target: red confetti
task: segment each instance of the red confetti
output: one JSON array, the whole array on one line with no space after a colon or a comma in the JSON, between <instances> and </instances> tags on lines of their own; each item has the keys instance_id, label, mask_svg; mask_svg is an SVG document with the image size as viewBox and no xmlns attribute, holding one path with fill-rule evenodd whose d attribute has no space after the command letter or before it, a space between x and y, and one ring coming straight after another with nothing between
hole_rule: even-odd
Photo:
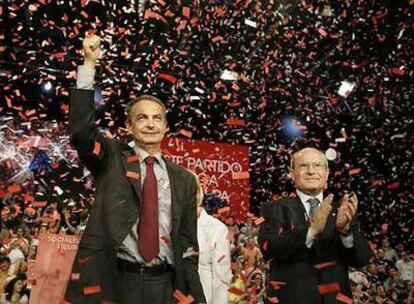
<instances>
[{"instance_id":1,"label":"red confetti","mask_svg":"<svg viewBox=\"0 0 414 304\"><path fill-rule=\"evenodd\" d=\"M223 39L221 36L216 36L212 38L212 42L214 43L219 42Z\"/></svg>"},{"instance_id":2,"label":"red confetti","mask_svg":"<svg viewBox=\"0 0 414 304\"><path fill-rule=\"evenodd\" d=\"M265 221L264 217L261 217L257 218L254 222L255 225L257 226L261 224Z\"/></svg>"},{"instance_id":3,"label":"red confetti","mask_svg":"<svg viewBox=\"0 0 414 304\"><path fill-rule=\"evenodd\" d=\"M70 279L73 281L81 279L80 278L80 273L72 273Z\"/></svg>"},{"instance_id":4,"label":"red confetti","mask_svg":"<svg viewBox=\"0 0 414 304\"><path fill-rule=\"evenodd\" d=\"M140 175L139 173L130 171L127 171L126 176L133 179L139 179Z\"/></svg>"},{"instance_id":5,"label":"red confetti","mask_svg":"<svg viewBox=\"0 0 414 304\"><path fill-rule=\"evenodd\" d=\"M37 207L42 208L46 206L47 202L48 201L37 201L34 203L34 207Z\"/></svg>"},{"instance_id":6,"label":"red confetti","mask_svg":"<svg viewBox=\"0 0 414 304\"><path fill-rule=\"evenodd\" d=\"M224 253L217 261L217 263L220 263L226 256Z\"/></svg>"},{"instance_id":7,"label":"red confetti","mask_svg":"<svg viewBox=\"0 0 414 304\"><path fill-rule=\"evenodd\" d=\"M316 264L315 263L314 268L319 270L322 269L330 267L336 264L336 262L334 261L329 261L331 262L327 262Z\"/></svg>"},{"instance_id":8,"label":"red confetti","mask_svg":"<svg viewBox=\"0 0 414 304\"><path fill-rule=\"evenodd\" d=\"M21 186L17 184L15 185L10 185L8 188L8 192L13 194L14 193L15 193L21 192Z\"/></svg>"},{"instance_id":9,"label":"red confetti","mask_svg":"<svg viewBox=\"0 0 414 304\"><path fill-rule=\"evenodd\" d=\"M101 144L97 141L95 141L94 144L94 148L92 152L94 155L99 156L101 149Z\"/></svg>"},{"instance_id":10,"label":"red confetti","mask_svg":"<svg viewBox=\"0 0 414 304\"><path fill-rule=\"evenodd\" d=\"M349 175L355 175L360 173L362 169L360 168L355 168L350 170L349 171Z\"/></svg>"},{"instance_id":11,"label":"red confetti","mask_svg":"<svg viewBox=\"0 0 414 304\"><path fill-rule=\"evenodd\" d=\"M329 34L322 28L318 28L317 30L319 34L323 37L325 37Z\"/></svg>"},{"instance_id":12,"label":"red confetti","mask_svg":"<svg viewBox=\"0 0 414 304\"><path fill-rule=\"evenodd\" d=\"M127 158L127 163L135 162L139 161L139 159L138 155L133 155L128 157Z\"/></svg>"},{"instance_id":13,"label":"red confetti","mask_svg":"<svg viewBox=\"0 0 414 304\"><path fill-rule=\"evenodd\" d=\"M245 171L243 172L232 172L232 179L238 180L243 179L248 179L249 177L249 172Z\"/></svg>"},{"instance_id":14,"label":"red confetti","mask_svg":"<svg viewBox=\"0 0 414 304\"><path fill-rule=\"evenodd\" d=\"M232 118L228 118L226 122L227 125L241 126L245 126L245 121L240 119Z\"/></svg>"},{"instance_id":15,"label":"red confetti","mask_svg":"<svg viewBox=\"0 0 414 304\"><path fill-rule=\"evenodd\" d=\"M270 281L269 284L271 287L272 288L276 290L278 290L282 288L280 287L286 285L286 282L280 281Z\"/></svg>"},{"instance_id":16,"label":"red confetti","mask_svg":"<svg viewBox=\"0 0 414 304\"><path fill-rule=\"evenodd\" d=\"M160 73L158 76L158 78L168 81L172 83L176 83L178 79L174 76L169 74L164 73Z\"/></svg>"},{"instance_id":17,"label":"red confetti","mask_svg":"<svg viewBox=\"0 0 414 304\"><path fill-rule=\"evenodd\" d=\"M225 214L226 213L230 212L230 207L228 206L226 207L225 207L218 209L218 214L221 215Z\"/></svg>"},{"instance_id":18,"label":"red confetti","mask_svg":"<svg viewBox=\"0 0 414 304\"><path fill-rule=\"evenodd\" d=\"M381 228L381 232L382 234L386 234L388 230L388 223L383 223L385 224L382 224Z\"/></svg>"},{"instance_id":19,"label":"red confetti","mask_svg":"<svg viewBox=\"0 0 414 304\"><path fill-rule=\"evenodd\" d=\"M172 241L168 238L165 236L161 236L160 238L164 243L168 244L172 244Z\"/></svg>"},{"instance_id":20,"label":"red confetti","mask_svg":"<svg viewBox=\"0 0 414 304\"><path fill-rule=\"evenodd\" d=\"M80 14L86 19L88 19L89 15L84 11L81 11Z\"/></svg>"},{"instance_id":21,"label":"red confetti","mask_svg":"<svg viewBox=\"0 0 414 304\"><path fill-rule=\"evenodd\" d=\"M186 131L188 130L181 129L180 132L183 136L190 138L192 137L192 132L190 131Z\"/></svg>"},{"instance_id":22,"label":"red confetti","mask_svg":"<svg viewBox=\"0 0 414 304\"><path fill-rule=\"evenodd\" d=\"M394 182L390 184L386 187L389 189L398 189L400 185L400 183L398 182Z\"/></svg>"},{"instance_id":23,"label":"red confetti","mask_svg":"<svg viewBox=\"0 0 414 304\"><path fill-rule=\"evenodd\" d=\"M89 261L93 258L89 256L89 257L80 258L79 260L79 264L85 264L89 262Z\"/></svg>"},{"instance_id":24,"label":"red confetti","mask_svg":"<svg viewBox=\"0 0 414 304\"><path fill-rule=\"evenodd\" d=\"M189 304L194 302L194 298L190 295L189 295L186 297L182 292L177 289L174 293L174 297L178 302L180 304Z\"/></svg>"},{"instance_id":25,"label":"red confetti","mask_svg":"<svg viewBox=\"0 0 414 304\"><path fill-rule=\"evenodd\" d=\"M279 301L277 297L269 297L268 300L270 303L279 303Z\"/></svg>"},{"instance_id":26,"label":"red confetti","mask_svg":"<svg viewBox=\"0 0 414 304\"><path fill-rule=\"evenodd\" d=\"M336 300L343 303L349 304L353 304L353 300L347 296L341 293L338 293L336 297Z\"/></svg>"},{"instance_id":27,"label":"red confetti","mask_svg":"<svg viewBox=\"0 0 414 304\"><path fill-rule=\"evenodd\" d=\"M189 19L190 19L190 8L188 7L184 7L183 6L182 11L183 16Z\"/></svg>"},{"instance_id":28,"label":"red confetti","mask_svg":"<svg viewBox=\"0 0 414 304\"><path fill-rule=\"evenodd\" d=\"M165 23L166 24L168 24L167 20L161 15L155 12L148 10L146 10L144 15L144 19L154 19L159 20Z\"/></svg>"},{"instance_id":29,"label":"red confetti","mask_svg":"<svg viewBox=\"0 0 414 304\"><path fill-rule=\"evenodd\" d=\"M333 283L329 284L324 284L318 285L318 289L320 294L324 294L338 292L340 291L340 287L339 283Z\"/></svg>"},{"instance_id":30,"label":"red confetti","mask_svg":"<svg viewBox=\"0 0 414 304\"><path fill-rule=\"evenodd\" d=\"M102 291L100 285L94 285L92 286L88 286L83 288L83 291L84 295L89 295L99 293Z\"/></svg>"},{"instance_id":31,"label":"red confetti","mask_svg":"<svg viewBox=\"0 0 414 304\"><path fill-rule=\"evenodd\" d=\"M395 76L403 76L405 74L405 70L398 68L392 68L391 70L390 68L390 73Z\"/></svg>"}]
</instances>

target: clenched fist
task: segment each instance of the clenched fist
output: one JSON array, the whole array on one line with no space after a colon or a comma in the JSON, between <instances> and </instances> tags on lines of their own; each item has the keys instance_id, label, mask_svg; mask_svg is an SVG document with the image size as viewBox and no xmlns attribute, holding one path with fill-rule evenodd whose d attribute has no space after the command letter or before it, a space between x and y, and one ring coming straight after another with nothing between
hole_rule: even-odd
<instances>
[{"instance_id":1,"label":"clenched fist","mask_svg":"<svg viewBox=\"0 0 414 304\"><path fill-rule=\"evenodd\" d=\"M97 60L100 54L100 38L96 35L87 35L84 40L83 43L84 65L89 65L93 67L94 67Z\"/></svg>"}]
</instances>

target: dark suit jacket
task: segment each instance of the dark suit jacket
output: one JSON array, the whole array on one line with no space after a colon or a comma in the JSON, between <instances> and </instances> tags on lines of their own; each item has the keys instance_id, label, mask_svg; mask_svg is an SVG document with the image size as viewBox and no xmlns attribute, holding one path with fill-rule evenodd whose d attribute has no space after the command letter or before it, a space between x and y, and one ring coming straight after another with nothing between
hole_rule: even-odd
<instances>
[{"instance_id":1,"label":"dark suit jacket","mask_svg":"<svg viewBox=\"0 0 414 304\"><path fill-rule=\"evenodd\" d=\"M95 126L95 110L93 100L93 90L71 90L70 123L71 140L83 162L95 177L96 187L96 199L93 207L73 265L72 273L80 273L79 280L70 280L66 293L66 299L71 303L77 304L94 303L102 303L103 300L116 302L117 284L117 251L139 215L139 205L141 198L141 183L139 162L133 149L120 141L108 139L101 135ZM205 302L204 296L198 273L198 255L193 255L183 258L183 254L187 251L193 251L198 253L196 208L196 182L194 177L184 169L166 160L167 168L171 186L172 214L172 231L171 235L175 264L174 287L178 289L185 294L191 294L197 302ZM99 292L87 294L90 286L95 286Z\"/></svg>"},{"instance_id":2,"label":"dark suit jacket","mask_svg":"<svg viewBox=\"0 0 414 304\"><path fill-rule=\"evenodd\" d=\"M268 286L267 293L269 297L278 297L279 303L288 304L322 304L338 303L335 299L337 292L320 295L317 285L339 283L341 293L352 298L348 274L348 266L361 267L367 264L371 255L371 251L366 240L359 230L358 224L356 220L351 223L351 231L354 237L354 246L349 249L344 247L335 226L338 202L333 202L333 207L324 231L314 242L312 247L308 249L305 244L307 232L309 225L306 214L306 210L298 197L291 199L283 199L279 201L264 204L262 208L262 214L265 220L261 227L258 239L265 259L271 260L270 267L269 281L283 281L286 285L274 286L273 282ZM336 264L317 270L314 265L332 261Z\"/></svg>"}]
</instances>

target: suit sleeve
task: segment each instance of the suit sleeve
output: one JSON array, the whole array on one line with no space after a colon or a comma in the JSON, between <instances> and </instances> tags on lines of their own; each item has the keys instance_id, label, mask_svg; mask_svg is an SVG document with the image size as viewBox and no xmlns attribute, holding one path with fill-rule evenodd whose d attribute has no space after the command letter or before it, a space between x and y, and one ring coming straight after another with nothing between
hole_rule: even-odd
<instances>
[{"instance_id":1,"label":"suit sleeve","mask_svg":"<svg viewBox=\"0 0 414 304\"><path fill-rule=\"evenodd\" d=\"M88 90L72 89L70 95L70 115L69 126L71 137L71 142L77 151L80 159L95 177L99 173L107 162L110 147L109 140L102 136L95 125L95 111L93 98L94 94L94 90Z\"/></svg>"},{"instance_id":2,"label":"suit sleeve","mask_svg":"<svg viewBox=\"0 0 414 304\"><path fill-rule=\"evenodd\" d=\"M351 223L350 230L353 236L353 247L347 248L340 242L342 246L343 255L348 264L353 267L363 267L368 264L370 259L372 255L372 251L365 237L361 231L360 232L359 222L356 216Z\"/></svg>"},{"instance_id":3,"label":"suit sleeve","mask_svg":"<svg viewBox=\"0 0 414 304\"><path fill-rule=\"evenodd\" d=\"M290 209L284 201L273 203L265 203L262 207L262 215L265 220L260 229L258 239L259 244L265 259L269 259L274 258L279 261L287 260L300 249L306 250L305 244L308 225L304 225L295 227L294 217L296 216Z\"/></svg>"},{"instance_id":4,"label":"suit sleeve","mask_svg":"<svg viewBox=\"0 0 414 304\"><path fill-rule=\"evenodd\" d=\"M230 246L230 242L228 239L228 228L221 224L215 232L215 234L212 255L212 265L213 275L212 279L213 289L212 295L213 303L222 304L228 303L228 297L229 299L228 290L230 284L232 276L231 269Z\"/></svg>"},{"instance_id":5,"label":"suit sleeve","mask_svg":"<svg viewBox=\"0 0 414 304\"><path fill-rule=\"evenodd\" d=\"M187 205L184 209L184 212L182 216L183 224L181 231L181 240L183 251L183 267L185 283L190 293L194 298L196 303L206 303L206 302L198 271L198 254L199 250L197 237L197 233L196 190L196 182L194 177L190 175L190 198Z\"/></svg>"}]
</instances>

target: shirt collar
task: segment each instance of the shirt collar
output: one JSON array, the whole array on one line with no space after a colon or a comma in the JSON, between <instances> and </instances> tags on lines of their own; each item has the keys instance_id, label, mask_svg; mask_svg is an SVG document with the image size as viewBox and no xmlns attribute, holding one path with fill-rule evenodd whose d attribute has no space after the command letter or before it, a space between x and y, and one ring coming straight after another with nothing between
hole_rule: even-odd
<instances>
[{"instance_id":1,"label":"shirt collar","mask_svg":"<svg viewBox=\"0 0 414 304\"><path fill-rule=\"evenodd\" d=\"M150 154L135 144L133 144L133 147L135 152L138 156L141 164L145 161L146 157L150 156ZM158 163L164 171L166 169L164 160L163 160L161 152L159 152L153 155L153 157L155 157Z\"/></svg>"},{"instance_id":2,"label":"shirt collar","mask_svg":"<svg viewBox=\"0 0 414 304\"><path fill-rule=\"evenodd\" d=\"M307 199L313 198L317 198L319 201L320 204L323 200L323 192L321 191L318 195L314 196L309 196L311 195L306 194L298 189L296 189L296 192L300 199L303 204L304 204L309 200Z\"/></svg>"}]
</instances>

